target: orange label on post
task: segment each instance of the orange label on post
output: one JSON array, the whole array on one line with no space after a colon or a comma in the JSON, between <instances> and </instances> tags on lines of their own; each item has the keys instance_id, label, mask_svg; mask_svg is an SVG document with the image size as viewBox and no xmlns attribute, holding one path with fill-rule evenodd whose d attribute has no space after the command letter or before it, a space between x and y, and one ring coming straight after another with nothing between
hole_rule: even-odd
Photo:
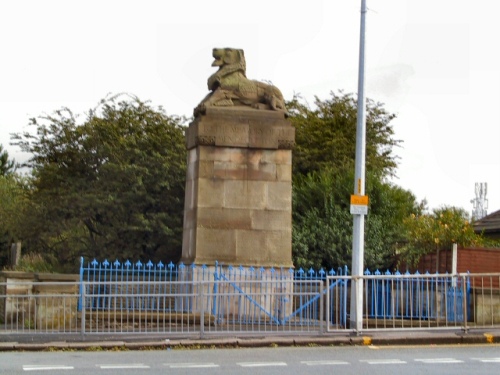
<instances>
[{"instance_id":1,"label":"orange label on post","mask_svg":"<svg viewBox=\"0 0 500 375\"><path fill-rule=\"evenodd\" d=\"M351 198L350 203L353 205L362 205L367 206L368 204L369 200L368 196L364 195L365 196L359 195L351 195Z\"/></svg>"}]
</instances>

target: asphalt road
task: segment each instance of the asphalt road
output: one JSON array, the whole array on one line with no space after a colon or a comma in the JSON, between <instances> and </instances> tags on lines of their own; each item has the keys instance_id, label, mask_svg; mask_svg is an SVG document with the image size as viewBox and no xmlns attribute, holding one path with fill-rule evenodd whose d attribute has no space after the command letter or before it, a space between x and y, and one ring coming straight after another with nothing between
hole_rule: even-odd
<instances>
[{"instance_id":1,"label":"asphalt road","mask_svg":"<svg viewBox=\"0 0 500 375\"><path fill-rule=\"evenodd\" d=\"M488 345L457 346L377 347L372 346L356 347L294 347L238 349L188 350L122 351L80 352L0 352L0 371L2 375L31 373L38 374L138 374L229 374L245 375L250 374L313 374L317 375L337 373L348 374L403 374L407 375L418 374L432 375L451 374L497 374L500 370L500 345Z\"/></svg>"}]
</instances>

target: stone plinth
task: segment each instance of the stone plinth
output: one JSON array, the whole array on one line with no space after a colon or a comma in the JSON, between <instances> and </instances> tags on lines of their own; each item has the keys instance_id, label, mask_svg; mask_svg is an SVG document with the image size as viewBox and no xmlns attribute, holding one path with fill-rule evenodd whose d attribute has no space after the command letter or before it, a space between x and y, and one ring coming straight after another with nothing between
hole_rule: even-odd
<instances>
[{"instance_id":1,"label":"stone plinth","mask_svg":"<svg viewBox=\"0 0 500 375\"><path fill-rule=\"evenodd\" d=\"M291 149L294 144L294 129L282 112L252 109L244 107L225 108L209 107L204 115L199 116L191 123L187 132L188 164L186 186L182 261L187 264L191 263L213 265L216 261L240 265L279 266L292 266L291 253Z\"/></svg>"}]
</instances>

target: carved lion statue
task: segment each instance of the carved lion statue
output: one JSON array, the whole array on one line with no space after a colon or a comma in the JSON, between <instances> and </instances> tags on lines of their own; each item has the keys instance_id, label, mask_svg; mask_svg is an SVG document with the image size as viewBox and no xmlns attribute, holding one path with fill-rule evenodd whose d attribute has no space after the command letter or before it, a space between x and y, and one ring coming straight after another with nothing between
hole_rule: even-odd
<instances>
[{"instance_id":1,"label":"carved lion statue","mask_svg":"<svg viewBox=\"0 0 500 375\"><path fill-rule=\"evenodd\" d=\"M287 114L284 102L283 96L279 89L273 85L254 80L249 80L246 76L246 62L243 50L230 48L214 48L213 53L214 61L212 65L220 68L208 79L208 89L211 91L196 108L194 112L195 116L200 113L204 113L206 108L210 106L224 106L243 105L250 106L257 109L266 109L282 111Z\"/></svg>"}]
</instances>

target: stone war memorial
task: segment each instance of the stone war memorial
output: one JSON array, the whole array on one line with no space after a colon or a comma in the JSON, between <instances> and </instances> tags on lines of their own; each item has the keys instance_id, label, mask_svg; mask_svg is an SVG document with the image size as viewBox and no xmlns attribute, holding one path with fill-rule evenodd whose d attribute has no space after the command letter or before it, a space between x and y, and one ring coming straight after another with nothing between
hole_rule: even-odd
<instances>
[{"instance_id":1,"label":"stone war memorial","mask_svg":"<svg viewBox=\"0 0 500 375\"><path fill-rule=\"evenodd\" d=\"M295 141L295 130L288 119L282 94L275 86L247 78L244 51L240 49L226 48L213 49L213 66L219 68L208 80L209 93L194 110L194 119L187 130L186 139L188 154L184 217L182 263L213 266L216 262L238 266L292 267L291 244L292 149Z\"/></svg>"}]
</instances>

